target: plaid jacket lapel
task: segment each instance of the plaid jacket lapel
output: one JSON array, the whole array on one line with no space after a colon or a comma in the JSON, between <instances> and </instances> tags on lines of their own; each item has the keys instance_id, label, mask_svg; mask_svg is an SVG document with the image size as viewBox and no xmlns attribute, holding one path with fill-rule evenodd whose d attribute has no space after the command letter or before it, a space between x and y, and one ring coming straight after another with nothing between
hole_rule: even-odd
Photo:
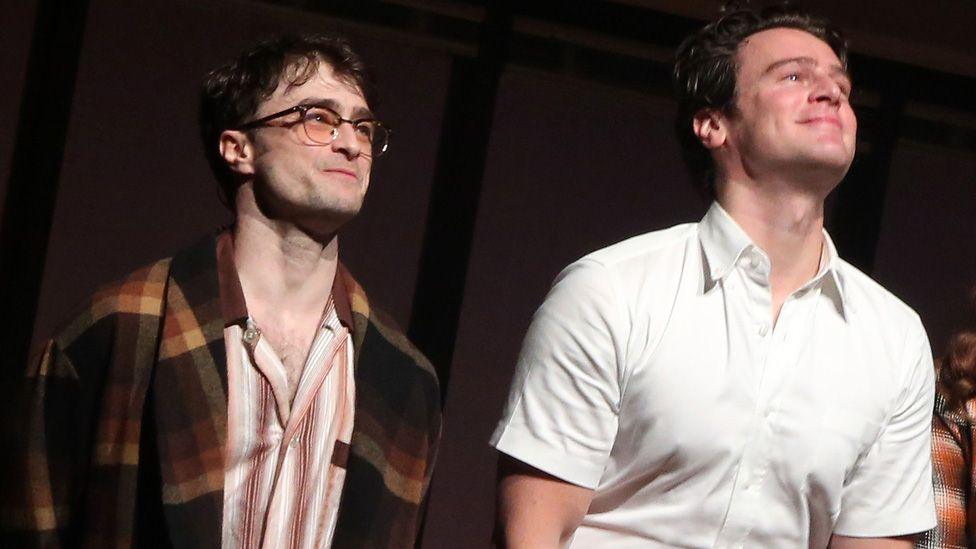
<instances>
[{"instance_id":1,"label":"plaid jacket lapel","mask_svg":"<svg viewBox=\"0 0 976 549\"><path fill-rule=\"evenodd\" d=\"M157 445L159 456L162 500L171 540L175 546L220 546L221 533L227 412L227 376L215 239L210 237L174 256L169 279L158 359L152 387Z\"/></svg>"},{"instance_id":2,"label":"plaid jacket lapel","mask_svg":"<svg viewBox=\"0 0 976 549\"><path fill-rule=\"evenodd\" d=\"M440 433L440 400L436 375L431 365L395 325L370 306L364 291L344 267L340 264L333 293L337 303L342 299L347 299L352 313L355 358L356 407L350 454L333 547L413 547L422 517L421 505L427 493Z\"/></svg>"}]
</instances>

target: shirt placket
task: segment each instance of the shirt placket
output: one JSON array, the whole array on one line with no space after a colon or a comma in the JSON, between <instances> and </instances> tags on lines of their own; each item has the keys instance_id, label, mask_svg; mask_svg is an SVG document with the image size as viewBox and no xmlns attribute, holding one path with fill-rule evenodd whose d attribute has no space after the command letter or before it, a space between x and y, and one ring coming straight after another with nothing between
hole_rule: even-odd
<instances>
[{"instance_id":1,"label":"shirt placket","mask_svg":"<svg viewBox=\"0 0 976 549\"><path fill-rule=\"evenodd\" d=\"M331 355L324 361L316 360L305 363L293 402L289 401L287 374L284 365L250 319L244 334L244 340L250 352L252 361L272 387L277 413L277 422L270 427L276 435L280 435L278 441L277 456L267 508L262 546L270 547L283 537L281 530L287 527L283 519L290 514L283 506L290 505L292 498L282 494L281 486L293 486L296 469L295 462L302 449L301 425L333 362ZM309 355L310 359L317 350L337 340L342 341L327 324L322 324L316 336Z\"/></svg>"},{"instance_id":2,"label":"shirt placket","mask_svg":"<svg viewBox=\"0 0 976 549\"><path fill-rule=\"evenodd\" d=\"M819 287L812 284L799 290L787 298L782 307L775 326L770 322L771 316L767 305L766 323L760 322L755 332L759 344L757 357L762 363L762 373L753 423L753 436L746 446L736 479L727 518L715 547L742 548L750 545L748 538L762 511L760 497L776 447L776 411L784 384L798 363L800 350L791 340L800 325L808 325L814 310ZM769 296L769 284L754 276L752 280L759 283ZM765 307L762 300L749 299L747 306L753 306L756 302Z\"/></svg>"},{"instance_id":3,"label":"shirt placket","mask_svg":"<svg viewBox=\"0 0 976 549\"><path fill-rule=\"evenodd\" d=\"M768 278L768 261L754 250L746 250L737 261L742 285L739 304L748 312L748 320L745 329L748 342L748 356L754 360L755 404L751 425L749 440L746 444L736 474L726 518L716 542L716 547L744 547L754 524L762 511L760 495L769 470L772 439L772 432L769 426L770 410L769 404L779 384L781 358L775 336L786 327L779 323L774 331L771 320L771 294Z\"/></svg>"}]
</instances>

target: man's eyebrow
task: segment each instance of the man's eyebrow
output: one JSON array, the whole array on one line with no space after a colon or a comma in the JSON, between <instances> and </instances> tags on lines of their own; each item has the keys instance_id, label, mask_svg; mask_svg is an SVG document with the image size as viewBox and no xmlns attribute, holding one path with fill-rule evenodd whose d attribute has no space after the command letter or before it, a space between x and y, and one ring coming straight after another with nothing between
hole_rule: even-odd
<instances>
[{"instance_id":1,"label":"man's eyebrow","mask_svg":"<svg viewBox=\"0 0 976 549\"><path fill-rule=\"evenodd\" d=\"M363 119L371 119L375 118L374 113L366 107L357 107L353 109L352 118L356 120Z\"/></svg>"},{"instance_id":2,"label":"man's eyebrow","mask_svg":"<svg viewBox=\"0 0 976 549\"><path fill-rule=\"evenodd\" d=\"M311 97L307 97L298 104L302 106L318 106L327 108L333 110L341 115L341 105L336 100L328 98ZM365 107L357 106L352 110L351 117L354 120L370 118L374 118L372 111Z\"/></svg>"},{"instance_id":3,"label":"man's eyebrow","mask_svg":"<svg viewBox=\"0 0 976 549\"><path fill-rule=\"evenodd\" d=\"M846 67L839 65L833 65L831 68L831 73L835 75L840 75L845 78L848 82L852 82L852 77L849 71Z\"/></svg>"},{"instance_id":4,"label":"man's eyebrow","mask_svg":"<svg viewBox=\"0 0 976 549\"><path fill-rule=\"evenodd\" d=\"M817 66L817 61L810 57L800 56L802 57L796 57L781 59L774 62L767 66L763 73L770 73L782 66L790 64L798 64L802 65Z\"/></svg>"}]
</instances>

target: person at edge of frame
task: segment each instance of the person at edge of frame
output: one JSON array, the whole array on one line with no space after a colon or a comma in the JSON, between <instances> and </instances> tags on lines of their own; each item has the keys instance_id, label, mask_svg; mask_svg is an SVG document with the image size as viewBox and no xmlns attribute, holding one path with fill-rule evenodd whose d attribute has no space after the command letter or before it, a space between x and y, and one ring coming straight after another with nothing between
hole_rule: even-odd
<instances>
[{"instance_id":1,"label":"person at edge of frame","mask_svg":"<svg viewBox=\"0 0 976 549\"><path fill-rule=\"evenodd\" d=\"M976 287L970 293L970 315L967 324L952 335L944 355L937 363L936 396L932 425L932 458L938 526L921 536L915 546L921 549L966 549L976 546L976 483L973 476L975 469L973 446L975 440L973 426L976 421L976 321Z\"/></svg>"},{"instance_id":2,"label":"person at edge of frame","mask_svg":"<svg viewBox=\"0 0 976 549\"><path fill-rule=\"evenodd\" d=\"M851 91L845 39L825 21L786 4L760 8L731 8L680 44L673 72L678 102L676 130L689 166L705 181L713 202L701 221L641 235L587 255L564 269L534 316L521 350L508 404L491 441L500 454L496 540L506 547L754 547L910 548L916 535L935 526L929 428L935 388L931 351L918 314L839 256L823 226L824 199L845 176L854 156L857 121L849 100Z\"/></svg>"},{"instance_id":3,"label":"person at edge of frame","mask_svg":"<svg viewBox=\"0 0 976 549\"><path fill-rule=\"evenodd\" d=\"M374 160L387 150L390 131L372 113L373 89L367 66L343 37L322 35L281 36L260 43L206 76L201 94L200 125L206 155L235 219L232 226L97 291L88 304L47 343L41 359L30 367L16 406L17 435L5 472L2 546L121 547L414 547L440 435L440 401L437 377L429 362L368 299L364 290L339 260L338 232L361 210Z\"/></svg>"}]
</instances>

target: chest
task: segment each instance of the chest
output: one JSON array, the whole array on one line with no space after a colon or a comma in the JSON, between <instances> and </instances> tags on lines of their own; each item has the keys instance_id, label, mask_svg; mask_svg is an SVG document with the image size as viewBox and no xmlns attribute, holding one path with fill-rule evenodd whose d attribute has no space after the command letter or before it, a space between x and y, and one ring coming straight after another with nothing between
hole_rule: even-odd
<instances>
[{"instance_id":1,"label":"chest","mask_svg":"<svg viewBox=\"0 0 976 549\"><path fill-rule=\"evenodd\" d=\"M878 436L892 405L898 382L888 342L848 321L826 299L786 302L775 326L764 303L750 307L717 291L682 302L673 312L654 348L631 348L630 369L621 404L619 432L629 434L615 451L638 452L644 465L683 464L691 469L706 467L734 471L743 463L752 463L781 482L802 489L815 485L842 486Z\"/></svg>"},{"instance_id":2,"label":"chest","mask_svg":"<svg viewBox=\"0 0 976 549\"><path fill-rule=\"evenodd\" d=\"M283 367L291 393L294 394L306 365L309 354L317 333L317 319L312 319L302 323L285 321L281 319L272 318L267 322L261 322L261 328L262 336L271 348Z\"/></svg>"}]
</instances>

